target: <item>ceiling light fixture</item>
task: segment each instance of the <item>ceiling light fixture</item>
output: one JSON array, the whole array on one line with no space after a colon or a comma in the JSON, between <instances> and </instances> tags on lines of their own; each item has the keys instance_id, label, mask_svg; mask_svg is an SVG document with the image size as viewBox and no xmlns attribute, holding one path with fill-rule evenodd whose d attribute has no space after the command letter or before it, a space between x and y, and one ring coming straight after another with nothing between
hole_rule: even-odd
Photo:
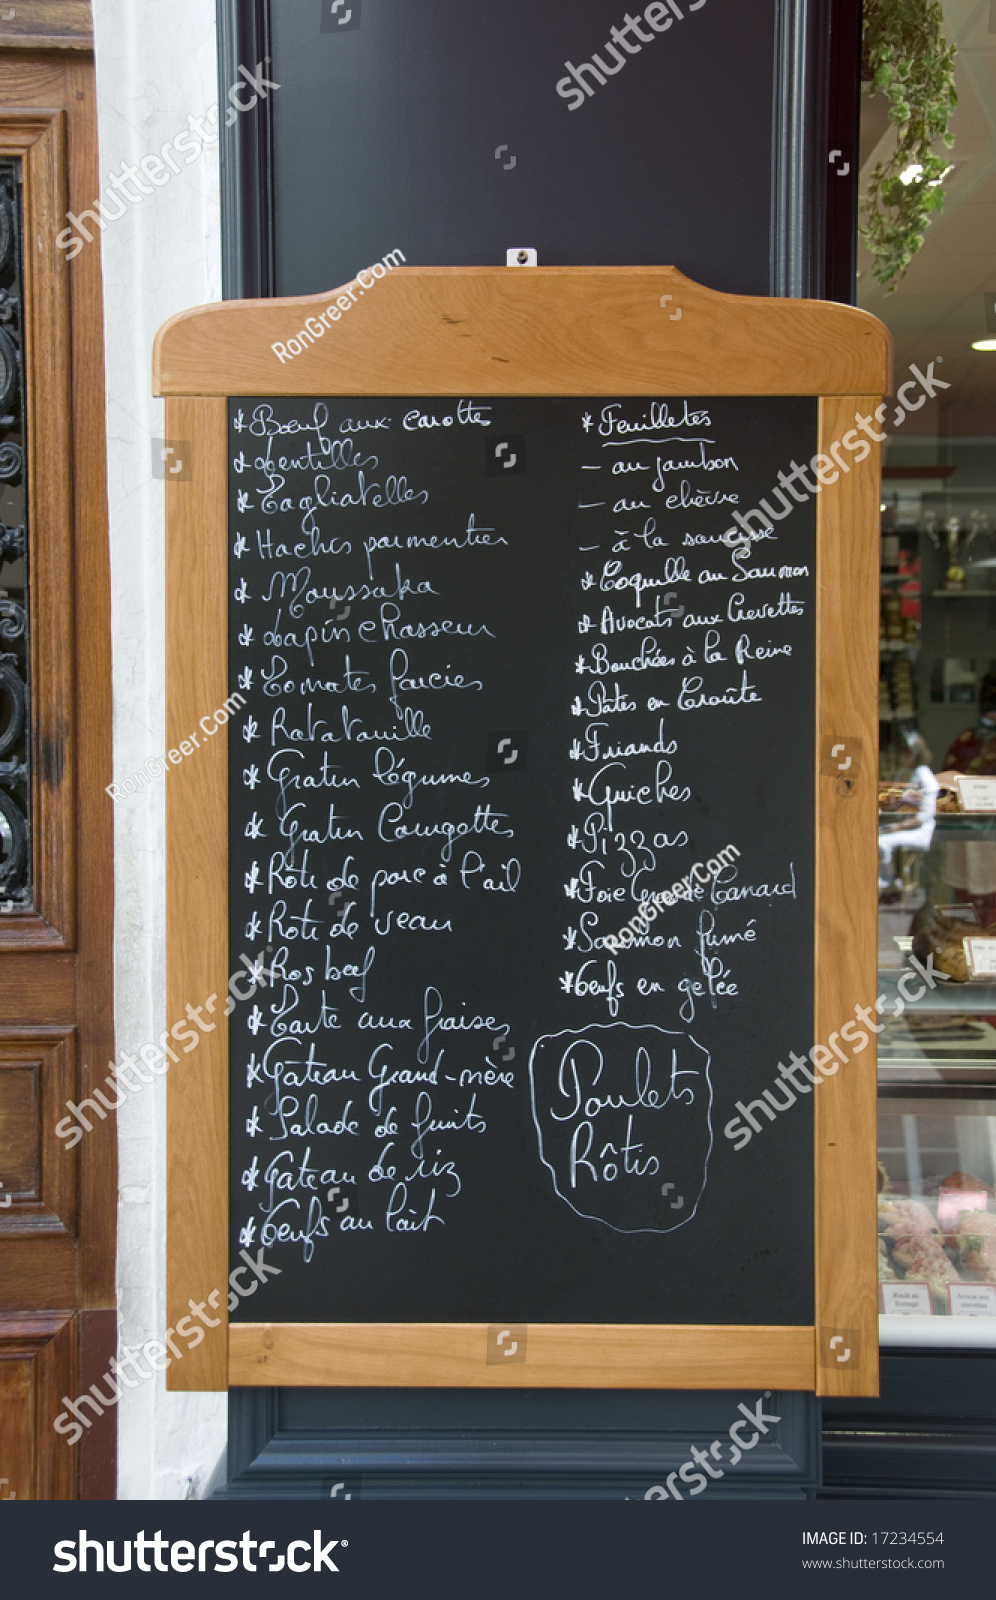
<instances>
[{"instance_id":1,"label":"ceiling light fixture","mask_svg":"<svg viewBox=\"0 0 996 1600\"><path fill-rule=\"evenodd\" d=\"M973 341L972 348L977 351L983 351L992 352L996 351L996 338L987 338Z\"/></svg>"}]
</instances>

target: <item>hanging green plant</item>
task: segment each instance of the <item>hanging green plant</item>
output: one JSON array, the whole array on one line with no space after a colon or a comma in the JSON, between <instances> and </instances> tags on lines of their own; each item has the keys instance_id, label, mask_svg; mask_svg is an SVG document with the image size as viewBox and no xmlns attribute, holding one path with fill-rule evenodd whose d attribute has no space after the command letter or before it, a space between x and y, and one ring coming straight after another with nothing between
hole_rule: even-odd
<instances>
[{"instance_id":1,"label":"hanging green plant","mask_svg":"<svg viewBox=\"0 0 996 1600\"><path fill-rule=\"evenodd\" d=\"M934 146L939 142L949 149L954 141L949 125L957 102L954 75L955 47L945 40L942 9L937 0L864 0L862 78L890 98L890 119L897 131L896 151L887 162L875 164L862 206L866 220L860 234L876 260L872 276L892 293L923 243L930 216L942 208L944 195L942 180L950 166L944 155L935 153Z\"/></svg>"}]
</instances>

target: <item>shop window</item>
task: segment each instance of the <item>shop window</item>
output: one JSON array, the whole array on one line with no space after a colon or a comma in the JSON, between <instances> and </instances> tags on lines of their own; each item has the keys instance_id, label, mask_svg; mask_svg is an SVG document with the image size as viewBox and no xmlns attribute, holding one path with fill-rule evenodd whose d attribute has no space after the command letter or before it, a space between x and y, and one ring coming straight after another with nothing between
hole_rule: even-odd
<instances>
[{"instance_id":1,"label":"shop window","mask_svg":"<svg viewBox=\"0 0 996 1600\"><path fill-rule=\"evenodd\" d=\"M943 208L927 231L925 243L892 295L875 282L869 254L859 255L858 301L888 324L895 339L897 396L908 379L924 394L914 367L934 394L910 410L890 402L881 503L879 923L880 1071L879 1251L884 1343L989 1343L996 1347L996 188L996 33L990 31L989 7L942 0L946 28L957 49L958 106ZM863 110L863 178L893 139L876 100L866 92Z\"/></svg>"}]
</instances>

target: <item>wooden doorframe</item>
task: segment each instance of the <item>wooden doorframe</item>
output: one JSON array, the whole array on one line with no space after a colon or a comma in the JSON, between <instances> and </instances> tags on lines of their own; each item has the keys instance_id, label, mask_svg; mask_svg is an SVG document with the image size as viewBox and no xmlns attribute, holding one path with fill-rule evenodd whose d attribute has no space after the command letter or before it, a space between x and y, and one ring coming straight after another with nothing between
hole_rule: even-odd
<instances>
[{"instance_id":1,"label":"wooden doorframe","mask_svg":"<svg viewBox=\"0 0 996 1600\"><path fill-rule=\"evenodd\" d=\"M24 190L25 363L28 425L28 499L33 667L33 873L37 911L3 918L0 934L0 1063L41 1061L36 1111L42 1188L61 1197L58 1224L39 1225L39 1205L16 1203L0 1215L0 1369L11 1381L0 1392L13 1405L22 1388L31 1405L21 1438L0 1468L19 1498L113 1499L116 1491L116 1413L108 1408L72 1447L52 1428L65 1396L76 1397L103 1377L117 1344L115 1287L116 1133L114 1117L97 1122L71 1154L54 1137L53 1121L64 1114L64 1100L88 1095L113 1061L113 806L104 788L112 779L110 581L107 518L102 292L99 241L89 244L70 265L55 244L67 211L83 212L100 192L92 24L88 0L19 0L13 20L0 22L0 153L21 155ZM59 1074L47 1085L45 1062L59 1056ZM0 1160L4 1153L4 1122L0 1115Z\"/></svg>"}]
</instances>

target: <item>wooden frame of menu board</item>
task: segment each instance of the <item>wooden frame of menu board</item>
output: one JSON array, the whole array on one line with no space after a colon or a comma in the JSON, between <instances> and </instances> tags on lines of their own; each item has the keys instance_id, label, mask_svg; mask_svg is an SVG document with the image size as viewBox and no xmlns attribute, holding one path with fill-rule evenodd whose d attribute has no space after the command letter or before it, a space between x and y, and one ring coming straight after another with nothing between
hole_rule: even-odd
<instances>
[{"instance_id":1,"label":"wooden frame of menu board","mask_svg":"<svg viewBox=\"0 0 996 1600\"><path fill-rule=\"evenodd\" d=\"M154 390L166 398L166 439L193 442L192 460L166 487L168 739L172 745L227 696L227 397L244 395L761 396L819 397L819 451L829 457L859 412L874 413L891 382L890 335L874 317L840 304L727 296L699 286L673 268L395 269L360 303L340 294L341 316L288 362L271 351L335 298L331 295L205 306L173 318L155 341ZM830 1395L877 1394L876 1143L875 1051L869 1050L815 1096L815 1306L806 1326L529 1324L528 1363L505 1367L485 1362L486 1325L465 1323L239 1323L226 1332L224 1295L212 1295L220 1325L167 1374L173 1389L216 1390L232 1385L544 1386L799 1389ZM875 451L818 496L814 993L815 1039L826 1039L860 997L875 1003L879 460ZM168 1316L175 1323L228 1281L228 1068L226 1024L222 1021L168 1078ZM226 747L219 738L171 772L167 793L168 1014L181 1017L190 998L225 989L228 975L228 804ZM855 779L840 780L828 749L841 739L864 756Z\"/></svg>"}]
</instances>

